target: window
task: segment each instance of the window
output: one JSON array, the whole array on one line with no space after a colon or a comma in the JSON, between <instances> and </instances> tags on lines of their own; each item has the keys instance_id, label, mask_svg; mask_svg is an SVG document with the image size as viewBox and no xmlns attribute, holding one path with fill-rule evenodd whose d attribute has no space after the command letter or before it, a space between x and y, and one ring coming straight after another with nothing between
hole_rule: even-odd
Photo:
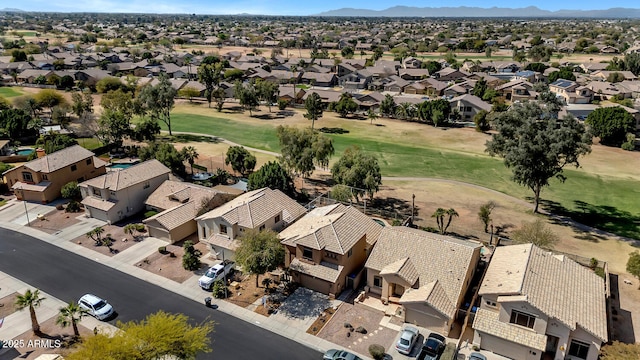
<instances>
[{"instance_id":1,"label":"window","mask_svg":"<svg viewBox=\"0 0 640 360\"><path fill-rule=\"evenodd\" d=\"M487 306L494 307L498 306L497 305L494 301L486 300L486 302L485 302Z\"/></svg>"},{"instance_id":2,"label":"window","mask_svg":"<svg viewBox=\"0 0 640 360\"><path fill-rule=\"evenodd\" d=\"M147 181L146 183L145 181L143 188L146 189L150 187L150 183Z\"/></svg>"},{"instance_id":3,"label":"window","mask_svg":"<svg viewBox=\"0 0 640 360\"><path fill-rule=\"evenodd\" d=\"M227 226L222 224L220 224L220 233L227 234Z\"/></svg>"},{"instance_id":4,"label":"window","mask_svg":"<svg viewBox=\"0 0 640 360\"><path fill-rule=\"evenodd\" d=\"M90 158L89 157L86 161L86 164L89 165L92 163L92 159Z\"/></svg>"},{"instance_id":5,"label":"window","mask_svg":"<svg viewBox=\"0 0 640 360\"><path fill-rule=\"evenodd\" d=\"M350 249L347 254L348 257L351 257L353 253L353 249Z\"/></svg>"},{"instance_id":6,"label":"window","mask_svg":"<svg viewBox=\"0 0 640 360\"><path fill-rule=\"evenodd\" d=\"M71 171L76 171L77 169L77 164L76 166L75 164L71 166Z\"/></svg>"},{"instance_id":7,"label":"window","mask_svg":"<svg viewBox=\"0 0 640 360\"><path fill-rule=\"evenodd\" d=\"M99 188L91 187L93 194L97 196L101 196L101 190Z\"/></svg>"},{"instance_id":8,"label":"window","mask_svg":"<svg viewBox=\"0 0 640 360\"><path fill-rule=\"evenodd\" d=\"M274 221L276 223L280 222L281 218L280 215L276 215Z\"/></svg>"},{"instance_id":9,"label":"window","mask_svg":"<svg viewBox=\"0 0 640 360\"><path fill-rule=\"evenodd\" d=\"M265 230L266 226L264 224L259 227L259 231L261 231Z\"/></svg>"},{"instance_id":10,"label":"window","mask_svg":"<svg viewBox=\"0 0 640 360\"><path fill-rule=\"evenodd\" d=\"M312 249L305 247L302 248L303 252L303 258L311 260L313 259L313 253Z\"/></svg>"},{"instance_id":11,"label":"window","mask_svg":"<svg viewBox=\"0 0 640 360\"><path fill-rule=\"evenodd\" d=\"M325 252L325 256L326 258L337 259L337 254L332 252L326 251Z\"/></svg>"},{"instance_id":12,"label":"window","mask_svg":"<svg viewBox=\"0 0 640 360\"><path fill-rule=\"evenodd\" d=\"M44 175L43 173L42 178L44 180L48 180L48 175Z\"/></svg>"},{"instance_id":13,"label":"window","mask_svg":"<svg viewBox=\"0 0 640 360\"><path fill-rule=\"evenodd\" d=\"M29 172L23 172L22 175L23 180L29 182L33 182L33 177L31 173Z\"/></svg>"},{"instance_id":14,"label":"window","mask_svg":"<svg viewBox=\"0 0 640 360\"><path fill-rule=\"evenodd\" d=\"M373 279L373 286L378 288L382 287L382 277L378 276L374 276Z\"/></svg>"},{"instance_id":15,"label":"window","mask_svg":"<svg viewBox=\"0 0 640 360\"><path fill-rule=\"evenodd\" d=\"M569 348L569 352L568 355L582 359L587 359L587 358L589 351L590 345L584 342L578 341L576 340L572 340Z\"/></svg>"},{"instance_id":16,"label":"window","mask_svg":"<svg viewBox=\"0 0 640 360\"><path fill-rule=\"evenodd\" d=\"M533 328L535 321L535 316L520 312L516 310L512 310L510 319L510 323L511 323L529 328Z\"/></svg>"}]
</instances>

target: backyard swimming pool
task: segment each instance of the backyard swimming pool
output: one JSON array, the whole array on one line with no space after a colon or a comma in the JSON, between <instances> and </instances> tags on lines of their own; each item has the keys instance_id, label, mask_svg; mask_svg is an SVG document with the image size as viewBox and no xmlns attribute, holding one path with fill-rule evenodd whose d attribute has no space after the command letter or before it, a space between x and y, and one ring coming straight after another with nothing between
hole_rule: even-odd
<instances>
[{"instance_id":1,"label":"backyard swimming pool","mask_svg":"<svg viewBox=\"0 0 640 360\"><path fill-rule=\"evenodd\" d=\"M30 155L35 152L35 150L31 148L26 148L28 149L20 149L16 151L16 155L19 155L26 156Z\"/></svg>"}]
</instances>

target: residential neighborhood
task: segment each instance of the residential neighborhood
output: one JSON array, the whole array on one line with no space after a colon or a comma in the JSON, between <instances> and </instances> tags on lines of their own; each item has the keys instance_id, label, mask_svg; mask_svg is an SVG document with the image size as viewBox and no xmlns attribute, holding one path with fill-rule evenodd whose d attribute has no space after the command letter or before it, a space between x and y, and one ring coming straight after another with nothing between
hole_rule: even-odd
<instances>
[{"instance_id":1,"label":"residential neighborhood","mask_svg":"<svg viewBox=\"0 0 640 360\"><path fill-rule=\"evenodd\" d=\"M522 20L296 17L43 13L37 22L31 13L0 11L0 350L0 359L84 359L105 343L104 349L130 346L121 337L138 336L143 349L162 348L162 358L179 357L180 344L168 350L130 329L154 325L154 316L172 324L173 337L199 330L188 358L228 358L269 354L266 358L385 359L499 360L506 359L611 360L624 351L637 351L640 314L639 214L634 195L640 176L638 142L640 131L640 26L636 20L560 19ZM32 340L48 338L60 342L45 347Z\"/></svg>"}]
</instances>

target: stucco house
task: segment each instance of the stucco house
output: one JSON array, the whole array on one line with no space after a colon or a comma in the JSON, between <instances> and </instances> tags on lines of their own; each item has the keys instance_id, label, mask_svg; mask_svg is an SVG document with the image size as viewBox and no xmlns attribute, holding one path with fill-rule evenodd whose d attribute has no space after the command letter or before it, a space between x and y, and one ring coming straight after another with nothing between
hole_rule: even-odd
<instances>
[{"instance_id":1,"label":"stucco house","mask_svg":"<svg viewBox=\"0 0 640 360\"><path fill-rule=\"evenodd\" d=\"M480 258L480 244L406 227L384 227L365 265L367 272L367 277L365 290L366 296L379 297L383 303L394 303L402 305L405 322L415 324L448 335L472 279Z\"/></svg>"},{"instance_id":2,"label":"stucco house","mask_svg":"<svg viewBox=\"0 0 640 360\"><path fill-rule=\"evenodd\" d=\"M279 235L285 248L285 264L291 271L293 280L308 288L334 297L339 295L343 289L356 289L363 275L364 265L371 248L377 240L383 227L353 207L336 204L317 208L313 210L284 230Z\"/></svg>"},{"instance_id":3,"label":"stucco house","mask_svg":"<svg viewBox=\"0 0 640 360\"><path fill-rule=\"evenodd\" d=\"M73 181L81 182L104 174L106 162L94 156L94 153L77 144L30 161L22 165L7 171L3 174L8 184L14 192L18 200L22 200L46 203L50 202L60 197L62 187L66 184Z\"/></svg>"},{"instance_id":4,"label":"stucco house","mask_svg":"<svg viewBox=\"0 0 640 360\"><path fill-rule=\"evenodd\" d=\"M483 110L490 112L492 108L492 106L476 96L468 94L465 94L460 96L452 98L449 102L452 110L457 109L463 120L471 120L478 113Z\"/></svg>"},{"instance_id":5,"label":"stucco house","mask_svg":"<svg viewBox=\"0 0 640 360\"><path fill-rule=\"evenodd\" d=\"M305 208L279 190L274 190L267 188L262 188L245 193L230 201L196 218L198 226L198 239L209 246L211 253L220 259L224 258L232 260L235 258L235 251L239 244L237 238L241 236L243 232L251 229L260 230L270 229L278 231L284 228L305 214Z\"/></svg>"},{"instance_id":6,"label":"stucco house","mask_svg":"<svg viewBox=\"0 0 640 360\"><path fill-rule=\"evenodd\" d=\"M145 201L146 209L159 212L155 215L143 220L149 231L149 235L173 243L183 239L197 231L197 225L195 217L208 209L216 208L237 196L229 193L190 183L171 180L165 180Z\"/></svg>"},{"instance_id":7,"label":"stucco house","mask_svg":"<svg viewBox=\"0 0 640 360\"><path fill-rule=\"evenodd\" d=\"M590 103L595 92L586 86L582 86L573 81L563 79L559 79L549 85L549 90L558 97L562 97L566 104L586 104Z\"/></svg>"},{"instance_id":8,"label":"stucco house","mask_svg":"<svg viewBox=\"0 0 640 360\"><path fill-rule=\"evenodd\" d=\"M523 244L496 248L479 290L482 302L473 322L474 344L500 355L516 359L547 359L597 360L601 345L607 341L607 316L604 280L593 272L563 255L556 255L531 244Z\"/></svg>"},{"instance_id":9,"label":"stucco house","mask_svg":"<svg viewBox=\"0 0 640 360\"><path fill-rule=\"evenodd\" d=\"M91 179L79 184L83 198L82 203L85 207L85 211L88 217L93 217L110 223L114 223L130 216L137 214L145 208L145 201L149 195L159 187L164 181L169 179L170 170L157 160L153 159L132 166L128 168L108 172L102 176Z\"/></svg>"}]
</instances>

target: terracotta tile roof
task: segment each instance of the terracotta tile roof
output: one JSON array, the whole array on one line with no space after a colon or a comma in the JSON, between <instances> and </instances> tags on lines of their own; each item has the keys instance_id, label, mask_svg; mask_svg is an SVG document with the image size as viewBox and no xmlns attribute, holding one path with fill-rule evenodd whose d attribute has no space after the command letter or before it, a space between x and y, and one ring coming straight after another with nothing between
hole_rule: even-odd
<instances>
[{"instance_id":1,"label":"terracotta tile roof","mask_svg":"<svg viewBox=\"0 0 640 360\"><path fill-rule=\"evenodd\" d=\"M220 234L211 234L206 240L206 242L219 247L233 251L237 249L239 245L239 241L235 239L231 239L227 236Z\"/></svg>"},{"instance_id":2,"label":"terracotta tile roof","mask_svg":"<svg viewBox=\"0 0 640 360\"><path fill-rule=\"evenodd\" d=\"M384 227L365 265L369 269L380 271L388 265L402 259L409 258L419 275L417 286L421 287L437 280L445 291L448 298L456 303L459 298L464 295L465 286L464 282L466 274L470 266L475 266L472 262L475 253L480 251L481 245L463 240L410 228L397 226L398 227Z\"/></svg>"},{"instance_id":3,"label":"terracotta tile roof","mask_svg":"<svg viewBox=\"0 0 640 360\"><path fill-rule=\"evenodd\" d=\"M279 190L274 190L267 188L260 189L248 192L200 216L195 220L204 219L222 218L230 224L237 224L240 226L251 229L257 228L269 219L273 218L282 212L282 220L286 223L291 223L301 216L306 212L305 208Z\"/></svg>"},{"instance_id":4,"label":"terracotta tile roof","mask_svg":"<svg viewBox=\"0 0 640 360\"><path fill-rule=\"evenodd\" d=\"M380 275L390 275L388 274L396 275L402 279L407 282L408 286L413 286L419 278L419 274L417 270L408 257L399 260L390 264L389 264L380 270Z\"/></svg>"},{"instance_id":5,"label":"terracotta tile roof","mask_svg":"<svg viewBox=\"0 0 640 360\"><path fill-rule=\"evenodd\" d=\"M101 189L108 189L112 191L118 191L139 183L164 175L168 175L171 171L167 167L157 160L153 159L135 165L128 168L115 171L110 171L103 175L86 181L81 184L81 186L90 186Z\"/></svg>"},{"instance_id":6,"label":"terracotta tile roof","mask_svg":"<svg viewBox=\"0 0 640 360\"><path fill-rule=\"evenodd\" d=\"M105 200L92 196L86 196L81 202L83 205L95 208L100 210L107 211L111 209L117 202L118 201Z\"/></svg>"},{"instance_id":7,"label":"terracotta tile roof","mask_svg":"<svg viewBox=\"0 0 640 360\"><path fill-rule=\"evenodd\" d=\"M372 244L376 241L382 228L383 227L356 209L339 204L317 208L307 214L279 234L283 244L292 246L301 245L318 250L325 250L339 254L346 254L363 236L367 235L367 243Z\"/></svg>"},{"instance_id":8,"label":"terracotta tile roof","mask_svg":"<svg viewBox=\"0 0 640 360\"><path fill-rule=\"evenodd\" d=\"M198 210L197 203L193 201L192 201L179 205L161 212L153 216L143 220L143 223L147 223L152 221L156 221L166 229L170 231L178 227L195 218Z\"/></svg>"},{"instance_id":9,"label":"terracotta tile roof","mask_svg":"<svg viewBox=\"0 0 640 360\"><path fill-rule=\"evenodd\" d=\"M46 190L51 184L51 182L49 181L43 181L37 184L32 184L20 182L17 182L13 185L11 189L16 190L25 190L29 191L42 192Z\"/></svg>"},{"instance_id":10,"label":"terracotta tile roof","mask_svg":"<svg viewBox=\"0 0 640 360\"><path fill-rule=\"evenodd\" d=\"M425 303L432 307L449 318L454 318L456 310L455 302L452 301L447 295L444 289L437 280L416 289L412 288L406 289L401 298L400 299L400 304L415 303Z\"/></svg>"},{"instance_id":11,"label":"terracotta tile roof","mask_svg":"<svg viewBox=\"0 0 640 360\"><path fill-rule=\"evenodd\" d=\"M607 322L604 280L588 269L562 255L556 255L531 244L524 244L497 248L494 254L478 294L493 294L509 296L517 295L526 296L526 301L547 315L556 319L573 330L578 326L605 342L607 341Z\"/></svg>"},{"instance_id":12,"label":"terracotta tile roof","mask_svg":"<svg viewBox=\"0 0 640 360\"><path fill-rule=\"evenodd\" d=\"M302 261L297 258L294 258L290 265L290 269L305 274L330 282L335 283L338 279L344 267L337 265L325 262L321 262L320 264L313 264L307 263Z\"/></svg>"},{"instance_id":13,"label":"terracotta tile roof","mask_svg":"<svg viewBox=\"0 0 640 360\"><path fill-rule=\"evenodd\" d=\"M94 153L78 145L74 145L33 160L25 164L24 166L34 171L45 173L50 173L94 156Z\"/></svg>"},{"instance_id":14,"label":"terracotta tile roof","mask_svg":"<svg viewBox=\"0 0 640 360\"><path fill-rule=\"evenodd\" d=\"M485 309L478 309L475 316L473 327L476 330L482 332L519 344L535 349L544 350L546 346L547 336L543 334L539 334L532 330L523 327L513 326L508 323L499 321L499 312Z\"/></svg>"},{"instance_id":15,"label":"terracotta tile roof","mask_svg":"<svg viewBox=\"0 0 640 360\"><path fill-rule=\"evenodd\" d=\"M218 194L223 194L224 192L199 185L183 182L171 180L166 180L148 197L145 203L148 206L163 210L169 209L188 201L194 201L198 204L201 204L203 198L211 198Z\"/></svg>"}]
</instances>

